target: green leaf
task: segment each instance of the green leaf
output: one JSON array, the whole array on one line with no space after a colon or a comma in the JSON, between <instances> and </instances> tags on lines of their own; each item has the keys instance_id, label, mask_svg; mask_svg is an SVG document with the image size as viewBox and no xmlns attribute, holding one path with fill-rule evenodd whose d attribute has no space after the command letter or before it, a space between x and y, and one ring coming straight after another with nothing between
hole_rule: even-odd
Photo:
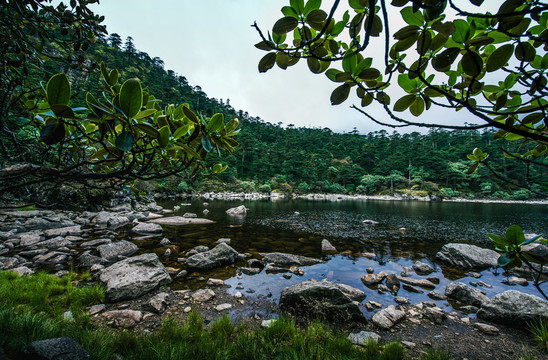
<instances>
[{"instance_id":1,"label":"green leaf","mask_svg":"<svg viewBox=\"0 0 548 360\"><path fill-rule=\"evenodd\" d=\"M208 138L205 136L203 136L201 142L202 142L202 146L206 152L211 152L212 148L212 145Z\"/></svg>"},{"instance_id":2,"label":"green leaf","mask_svg":"<svg viewBox=\"0 0 548 360\"><path fill-rule=\"evenodd\" d=\"M219 130L223 127L223 114L221 113L215 113L211 118L209 122L206 127L206 131L209 133L213 133Z\"/></svg>"},{"instance_id":3,"label":"green leaf","mask_svg":"<svg viewBox=\"0 0 548 360\"><path fill-rule=\"evenodd\" d=\"M326 20L327 16L326 12L322 10L313 10L307 15L306 20L310 25L314 24L321 23Z\"/></svg>"},{"instance_id":4,"label":"green leaf","mask_svg":"<svg viewBox=\"0 0 548 360\"><path fill-rule=\"evenodd\" d=\"M343 58L343 70L346 72L353 74L357 66L357 55L350 51L348 52L347 52Z\"/></svg>"},{"instance_id":5,"label":"green leaf","mask_svg":"<svg viewBox=\"0 0 548 360\"><path fill-rule=\"evenodd\" d=\"M336 82L336 75L342 73L344 73L343 72L337 69L332 68L328 70L327 70L325 74L331 81Z\"/></svg>"},{"instance_id":6,"label":"green leaf","mask_svg":"<svg viewBox=\"0 0 548 360\"><path fill-rule=\"evenodd\" d=\"M176 140L182 137L187 134L190 128L190 126L189 124L185 124L177 128L173 135L173 138Z\"/></svg>"},{"instance_id":7,"label":"green leaf","mask_svg":"<svg viewBox=\"0 0 548 360\"><path fill-rule=\"evenodd\" d=\"M292 17L298 20L299 18L299 16L295 10L290 6L283 6L281 10L283 14L287 17Z\"/></svg>"},{"instance_id":8,"label":"green leaf","mask_svg":"<svg viewBox=\"0 0 548 360\"><path fill-rule=\"evenodd\" d=\"M469 168L466 173L469 175L475 172L479 166L480 164L481 163L477 162L475 163L469 167Z\"/></svg>"},{"instance_id":9,"label":"green leaf","mask_svg":"<svg viewBox=\"0 0 548 360\"><path fill-rule=\"evenodd\" d=\"M404 7L400 12L404 21L408 23L409 25L422 26L424 23L424 17L423 17L421 12L419 11L414 12L412 7Z\"/></svg>"},{"instance_id":10,"label":"green leaf","mask_svg":"<svg viewBox=\"0 0 548 360\"><path fill-rule=\"evenodd\" d=\"M379 70L374 68L370 68L364 70L359 73L359 78L366 80L374 80L378 78L381 74Z\"/></svg>"},{"instance_id":11,"label":"green leaf","mask_svg":"<svg viewBox=\"0 0 548 360\"><path fill-rule=\"evenodd\" d=\"M199 160L203 160L201 156L191 147L185 144L180 144L180 147L191 156Z\"/></svg>"},{"instance_id":12,"label":"green leaf","mask_svg":"<svg viewBox=\"0 0 548 360\"><path fill-rule=\"evenodd\" d=\"M468 50L462 58L460 63L464 72L468 75L474 77L478 76L481 72L483 68L483 63L482 59L480 55L474 51Z\"/></svg>"},{"instance_id":13,"label":"green leaf","mask_svg":"<svg viewBox=\"0 0 548 360\"><path fill-rule=\"evenodd\" d=\"M118 70L114 69L110 71L109 76L109 82L108 80L109 85L113 86L117 84L118 82L119 77L119 73Z\"/></svg>"},{"instance_id":14,"label":"green leaf","mask_svg":"<svg viewBox=\"0 0 548 360\"><path fill-rule=\"evenodd\" d=\"M402 112L409 108L414 102L416 98L416 95L412 94L408 95L406 95L398 99L394 105L394 111L398 112Z\"/></svg>"},{"instance_id":15,"label":"green leaf","mask_svg":"<svg viewBox=\"0 0 548 360\"><path fill-rule=\"evenodd\" d=\"M120 94L119 98L120 108L125 115L129 118L133 118L134 116L138 114L142 106L142 88L139 79L135 78L125 81L120 90Z\"/></svg>"},{"instance_id":16,"label":"green leaf","mask_svg":"<svg viewBox=\"0 0 548 360\"><path fill-rule=\"evenodd\" d=\"M503 267L509 264L513 261L515 260L515 255L511 255L507 253L503 253L498 259L497 262L500 267Z\"/></svg>"},{"instance_id":17,"label":"green leaf","mask_svg":"<svg viewBox=\"0 0 548 360\"><path fill-rule=\"evenodd\" d=\"M52 104L51 109L57 118L68 118L75 119L76 117L72 108L66 105L62 105L58 104L57 105L53 105Z\"/></svg>"},{"instance_id":18,"label":"green leaf","mask_svg":"<svg viewBox=\"0 0 548 360\"><path fill-rule=\"evenodd\" d=\"M486 68L487 72L492 72L497 70L501 68L507 64L512 55L514 51L514 44L505 44L494 51L489 57L486 64Z\"/></svg>"},{"instance_id":19,"label":"green leaf","mask_svg":"<svg viewBox=\"0 0 548 360\"><path fill-rule=\"evenodd\" d=\"M182 110L186 117L191 121L198 124L200 121L199 119L192 110L185 106Z\"/></svg>"},{"instance_id":20,"label":"green leaf","mask_svg":"<svg viewBox=\"0 0 548 360\"><path fill-rule=\"evenodd\" d=\"M432 64L435 70L442 72L448 71L453 63L460 53L460 49L456 47L451 47L436 55L432 62Z\"/></svg>"},{"instance_id":21,"label":"green leaf","mask_svg":"<svg viewBox=\"0 0 548 360\"><path fill-rule=\"evenodd\" d=\"M509 245L507 240L504 238L494 234L488 233L488 237L497 245L500 247L505 247Z\"/></svg>"},{"instance_id":22,"label":"green leaf","mask_svg":"<svg viewBox=\"0 0 548 360\"><path fill-rule=\"evenodd\" d=\"M332 93L330 97L330 100L332 105L336 105L340 104L345 101L348 97L350 92L350 85L346 84L343 84L335 89Z\"/></svg>"},{"instance_id":23,"label":"green leaf","mask_svg":"<svg viewBox=\"0 0 548 360\"><path fill-rule=\"evenodd\" d=\"M312 57L308 58L307 59L307 64L311 72L317 74L322 72L321 69L321 65L319 60L314 58L310 58Z\"/></svg>"},{"instance_id":24,"label":"green leaf","mask_svg":"<svg viewBox=\"0 0 548 360\"><path fill-rule=\"evenodd\" d=\"M455 26L455 31L452 36L452 38L455 42L459 43L463 43L469 39L470 37L470 27L467 21L466 21L462 19L458 19L453 22Z\"/></svg>"},{"instance_id":25,"label":"green leaf","mask_svg":"<svg viewBox=\"0 0 548 360\"><path fill-rule=\"evenodd\" d=\"M506 239L508 240L509 244L517 246L522 244L526 240L522 230L520 226L516 225L512 225L507 229L506 234Z\"/></svg>"},{"instance_id":26,"label":"green leaf","mask_svg":"<svg viewBox=\"0 0 548 360\"><path fill-rule=\"evenodd\" d=\"M280 68L285 70L289 66L290 58L285 52L281 51L278 51L276 55L276 63Z\"/></svg>"},{"instance_id":27,"label":"green leaf","mask_svg":"<svg viewBox=\"0 0 548 360\"><path fill-rule=\"evenodd\" d=\"M50 106L57 105L68 105L70 101L70 97L71 87L69 81L65 73L60 73L51 77L47 84L46 89L46 93L48 102Z\"/></svg>"},{"instance_id":28,"label":"green leaf","mask_svg":"<svg viewBox=\"0 0 548 360\"><path fill-rule=\"evenodd\" d=\"M418 79L410 79L408 74L407 73L403 73L403 74L398 75L398 83L401 88L408 93L409 93L413 90L419 89L418 88Z\"/></svg>"},{"instance_id":29,"label":"green leaf","mask_svg":"<svg viewBox=\"0 0 548 360\"><path fill-rule=\"evenodd\" d=\"M312 10L314 10L319 9L321 5L321 0L308 0L305 5L304 8L303 12L306 17Z\"/></svg>"},{"instance_id":30,"label":"green leaf","mask_svg":"<svg viewBox=\"0 0 548 360\"><path fill-rule=\"evenodd\" d=\"M158 140L160 147L164 148L167 146L169 142L169 138L171 134L169 126L165 126L159 129L159 135Z\"/></svg>"},{"instance_id":31,"label":"green leaf","mask_svg":"<svg viewBox=\"0 0 548 360\"><path fill-rule=\"evenodd\" d=\"M273 49L275 46L275 44L273 42L269 41L262 41L256 44L255 43L255 47L261 50L269 51Z\"/></svg>"},{"instance_id":32,"label":"green leaf","mask_svg":"<svg viewBox=\"0 0 548 360\"><path fill-rule=\"evenodd\" d=\"M128 131L124 131L116 137L115 144L117 148L123 151L129 151L131 150L133 146L135 141L134 137L132 133Z\"/></svg>"},{"instance_id":33,"label":"green leaf","mask_svg":"<svg viewBox=\"0 0 548 360\"><path fill-rule=\"evenodd\" d=\"M152 137L157 138L159 137L159 132L152 126L148 124L144 123L139 123L134 125L135 127L144 133Z\"/></svg>"},{"instance_id":34,"label":"green leaf","mask_svg":"<svg viewBox=\"0 0 548 360\"><path fill-rule=\"evenodd\" d=\"M276 62L276 54L275 52L271 52L267 54L259 61L258 68L260 73L263 73L267 71L273 67Z\"/></svg>"},{"instance_id":35,"label":"green leaf","mask_svg":"<svg viewBox=\"0 0 548 360\"><path fill-rule=\"evenodd\" d=\"M236 130L239 125L239 120L235 118L235 119L230 120L225 126L225 129L227 133L228 134L235 130Z\"/></svg>"},{"instance_id":36,"label":"green leaf","mask_svg":"<svg viewBox=\"0 0 548 360\"><path fill-rule=\"evenodd\" d=\"M304 4L304 0L290 0L290 6L298 12L298 14L302 14L304 10L305 5Z\"/></svg>"},{"instance_id":37,"label":"green leaf","mask_svg":"<svg viewBox=\"0 0 548 360\"><path fill-rule=\"evenodd\" d=\"M54 121L44 126L40 131L40 140L44 142L44 143L48 145L52 145L60 142L65 136L65 126L63 121Z\"/></svg>"},{"instance_id":38,"label":"green leaf","mask_svg":"<svg viewBox=\"0 0 548 360\"><path fill-rule=\"evenodd\" d=\"M515 49L515 55L518 60L526 62L531 62L535 59L536 51L534 47L530 43L526 42L519 42Z\"/></svg>"},{"instance_id":39,"label":"green leaf","mask_svg":"<svg viewBox=\"0 0 548 360\"><path fill-rule=\"evenodd\" d=\"M272 31L275 33L280 35L285 34L295 29L298 25L298 20L293 17L289 16L285 16L277 21L274 25Z\"/></svg>"},{"instance_id":40,"label":"green leaf","mask_svg":"<svg viewBox=\"0 0 548 360\"><path fill-rule=\"evenodd\" d=\"M425 104L424 100L420 97L416 97L415 101L413 102L409 108L411 113L416 117L420 116L423 112L425 108Z\"/></svg>"},{"instance_id":41,"label":"green leaf","mask_svg":"<svg viewBox=\"0 0 548 360\"><path fill-rule=\"evenodd\" d=\"M152 115L158 111L159 110L153 109L148 109L146 110L141 111L133 117L135 118L133 119L140 119L148 117Z\"/></svg>"}]
</instances>

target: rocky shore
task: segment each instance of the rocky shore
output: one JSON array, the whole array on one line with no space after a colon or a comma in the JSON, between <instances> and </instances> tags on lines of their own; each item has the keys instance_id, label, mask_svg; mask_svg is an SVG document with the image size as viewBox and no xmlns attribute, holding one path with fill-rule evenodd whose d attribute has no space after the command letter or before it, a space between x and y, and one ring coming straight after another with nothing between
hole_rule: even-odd
<instances>
[{"instance_id":1,"label":"rocky shore","mask_svg":"<svg viewBox=\"0 0 548 360\"><path fill-rule=\"evenodd\" d=\"M402 340L412 354L419 354L426 347L444 344L459 358L501 359L515 356L527 342L524 328L527 322L540 319L548 320L548 301L517 290L507 290L489 298L482 289L492 286L481 281L481 271L497 266L498 254L491 250L465 244L446 244L436 255L437 263L445 269L459 269L474 275L479 280L468 283L456 281L442 288L430 265L419 261L397 273L368 268L361 278L365 291L325 279L307 280L285 288L281 293L278 304L270 298L271 294L256 296L251 288L242 281L231 292L222 279L209 278L205 287L198 290L172 290L169 285L172 281L215 268L227 267L236 268L239 280L242 274L279 273L284 277L299 276L323 260L279 252L261 254L260 258L240 253L230 246L230 239L218 239L212 248L202 245L187 249L180 249L163 236L163 225L209 224L213 222L188 213L181 216L164 216L173 212L158 206L152 199L119 203L114 207L95 212L75 212L44 210L20 211L0 210L0 270L11 270L25 276L43 268L58 276L66 275L71 267L91 274L90 281L103 283L106 293L106 303L93 305L88 311L98 325L149 332L158 328L163 318L170 316L183 319L193 310L199 311L207 323L228 312L232 318L249 323L253 326L268 326L280 313L289 314L304 322L318 316L347 332L352 331L350 337L357 345L369 337ZM370 291L393 295L396 305L384 306L366 298ZM514 272L507 280L519 285L531 280L531 274L524 268ZM400 294L400 288L408 293L425 291L432 300L415 303ZM142 252L139 247L139 240L150 239L157 242L158 252ZM338 250L325 239L321 244L324 254L337 254ZM177 256L178 267L166 267L161 260L171 255ZM237 199L236 195L203 194L203 199ZM123 227L138 236L130 241L119 236ZM436 301L449 301L454 311L447 312L438 307ZM227 210L237 216L245 216L245 206ZM341 199L336 195L308 196L318 200ZM547 247L538 245L533 250L543 254L548 253ZM365 257L376 258L376 253L363 253Z\"/></svg>"}]
</instances>

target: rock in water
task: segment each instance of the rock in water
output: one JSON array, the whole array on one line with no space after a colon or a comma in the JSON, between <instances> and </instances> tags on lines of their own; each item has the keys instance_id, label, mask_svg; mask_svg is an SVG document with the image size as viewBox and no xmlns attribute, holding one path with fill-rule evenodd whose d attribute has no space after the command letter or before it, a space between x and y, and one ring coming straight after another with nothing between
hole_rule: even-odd
<instances>
[{"instance_id":1,"label":"rock in water","mask_svg":"<svg viewBox=\"0 0 548 360\"><path fill-rule=\"evenodd\" d=\"M499 256L500 255L493 250L481 248L474 245L451 243L443 246L441 250L436 254L436 258L440 261L450 266L463 269L483 269L495 266L497 266L497 261Z\"/></svg>"},{"instance_id":2,"label":"rock in water","mask_svg":"<svg viewBox=\"0 0 548 360\"><path fill-rule=\"evenodd\" d=\"M117 242L101 245L97 247L97 249L101 257L102 258L108 260L112 260L116 259L119 255L125 256L129 256L136 252L139 248L134 244L126 240L122 240Z\"/></svg>"},{"instance_id":3,"label":"rock in water","mask_svg":"<svg viewBox=\"0 0 548 360\"><path fill-rule=\"evenodd\" d=\"M233 208L227 210L226 213L229 215L246 215L247 210L245 206L243 205Z\"/></svg>"},{"instance_id":4,"label":"rock in water","mask_svg":"<svg viewBox=\"0 0 548 360\"><path fill-rule=\"evenodd\" d=\"M88 352L72 339L64 336L64 337L50 339L32 342L23 348L21 352L24 357L20 358L33 359L46 359L51 360L55 359L66 360L83 360L92 359Z\"/></svg>"},{"instance_id":5,"label":"rock in water","mask_svg":"<svg viewBox=\"0 0 548 360\"><path fill-rule=\"evenodd\" d=\"M420 261L416 261L413 265L412 267L414 271L418 274L425 275L427 275L435 271L435 269L431 266L430 265Z\"/></svg>"},{"instance_id":6,"label":"rock in water","mask_svg":"<svg viewBox=\"0 0 548 360\"><path fill-rule=\"evenodd\" d=\"M337 250L327 239L323 239L321 243L321 246L322 252L327 253L332 253L337 252Z\"/></svg>"},{"instance_id":7,"label":"rock in water","mask_svg":"<svg viewBox=\"0 0 548 360\"><path fill-rule=\"evenodd\" d=\"M238 253L231 247L225 243L221 243L211 250L196 254L189 257L186 262L188 267L191 268L204 270L211 269L222 266L222 265L233 264L238 257Z\"/></svg>"},{"instance_id":8,"label":"rock in water","mask_svg":"<svg viewBox=\"0 0 548 360\"><path fill-rule=\"evenodd\" d=\"M157 255L153 253L148 253L123 260L112 265L103 270L100 275L100 281L106 284L106 297L110 302L115 302L127 299L132 299L137 298L163 285L171 282L171 278L165 268L160 262Z\"/></svg>"},{"instance_id":9,"label":"rock in water","mask_svg":"<svg viewBox=\"0 0 548 360\"><path fill-rule=\"evenodd\" d=\"M528 322L537 321L541 319L548 320L548 301L542 299L536 296L524 293L514 290L509 290L496 295L489 301L483 304L477 314L478 318L494 322L506 324L517 327L525 327Z\"/></svg>"},{"instance_id":10,"label":"rock in water","mask_svg":"<svg viewBox=\"0 0 548 360\"><path fill-rule=\"evenodd\" d=\"M280 297L279 306L280 310L295 315L313 318L318 317L323 318L329 321L338 323L348 321L354 321L365 322L366 320L356 302L352 301L337 285L331 282L327 281L318 282L310 280L283 289Z\"/></svg>"},{"instance_id":11,"label":"rock in water","mask_svg":"<svg viewBox=\"0 0 548 360\"><path fill-rule=\"evenodd\" d=\"M300 266L307 266L322 263L322 261L317 259L312 258L299 255L288 254L276 252L272 253L266 254L264 258L264 262L268 264L272 264L278 267L289 267L293 265Z\"/></svg>"},{"instance_id":12,"label":"rock in water","mask_svg":"<svg viewBox=\"0 0 548 360\"><path fill-rule=\"evenodd\" d=\"M489 302L489 298L483 294L480 290L473 288L463 283L458 282L454 282L449 284L446 288L445 292L445 296L455 299L466 305L471 305L479 307L484 303Z\"/></svg>"},{"instance_id":13,"label":"rock in water","mask_svg":"<svg viewBox=\"0 0 548 360\"><path fill-rule=\"evenodd\" d=\"M158 224L149 222L147 223L139 223L134 226L131 230L133 232L140 234L158 234L163 232L163 228Z\"/></svg>"}]
</instances>

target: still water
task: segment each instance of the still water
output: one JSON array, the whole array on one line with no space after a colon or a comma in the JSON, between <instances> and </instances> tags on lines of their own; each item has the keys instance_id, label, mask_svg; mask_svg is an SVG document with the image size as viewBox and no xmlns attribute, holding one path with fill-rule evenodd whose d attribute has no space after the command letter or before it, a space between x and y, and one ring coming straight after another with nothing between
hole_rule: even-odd
<instances>
[{"instance_id":1,"label":"still water","mask_svg":"<svg viewBox=\"0 0 548 360\"><path fill-rule=\"evenodd\" d=\"M392 294L379 294L375 289L367 287L359 280L369 266L377 273L381 271L398 273L418 260L428 263L436 269L435 275L441 279L436 291L443 293L446 285L455 279L467 283L478 280L458 271L441 269L435 260L435 255L445 243L464 242L491 248L491 243L485 233L504 234L506 227L518 223L526 233L548 233L548 205L468 203L369 200L346 200L337 202L304 200L254 201L235 201L213 200L205 205L202 199L187 202L166 201L159 204L170 210L176 205L183 205L174 215L182 215L187 212L213 220L214 224L202 225L164 226L165 235L179 251L163 262L168 266L181 267L176 261L185 252L198 245L213 247L219 238L230 238L232 247L240 253L249 253L252 257L261 258L260 253L281 252L304 255L325 260L322 264L304 267L305 275L285 278L280 274L267 274L264 270L255 275L237 274L237 266L246 266L244 261L230 267L200 273L174 283L172 287L196 289L204 286L207 277L222 278L231 288L227 291L235 293L237 284L243 286L247 296L264 296L269 293L276 302L283 288L312 278L318 280L327 279L353 286L368 293L366 301L373 300L385 305L395 304ZM482 271L480 280L494 287L484 289L489 297L508 289L514 289L538 295L538 290L531 286L507 285L502 282L506 279L499 268ZM141 251L155 251L160 256L166 250L154 239L140 242ZM342 255L321 255L321 239L328 239ZM411 298L412 303L432 300L425 294L417 294L401 289L397 295ZM225 210L244 204L248 210L246 217L227 216ZM363 252L375 253L377 258L371 259L361 256ZM364 225L364 219L376 220L379 225ZM445 301L438 301L437 305L443 308L452 306ZM413 278L423 278L413 273Z\"/></svg>"}]
</instances>

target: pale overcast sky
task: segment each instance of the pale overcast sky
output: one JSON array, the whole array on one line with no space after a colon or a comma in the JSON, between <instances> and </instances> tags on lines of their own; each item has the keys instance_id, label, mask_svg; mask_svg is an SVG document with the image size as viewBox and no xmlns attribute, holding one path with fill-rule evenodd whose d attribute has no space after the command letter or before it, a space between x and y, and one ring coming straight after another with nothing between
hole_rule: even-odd
<instances>
[{"instance_id":1,"label":"pale overcast sky","mask_svg":"<svg viewBox=\"0 0 548 360\"><path fill-rule=\"evenodd\" d=\"M109 33L117 33L124 39L131 35L138 50L146 52L152 57L160 57L165 63L165 70L170 69L187 78L191 85L199 85L208 96L223 100L230 99L230 104L237 110L241 109L268 122L311 127L328 127L337 132L350 131L355 127L362 133L383 129L350 108L351 103L360 104L354 90L346 103L331 107L329 99L331 93L337 85L326 78L324 74L314 76L303 61L285 71L276 67L260 75L257 67L259 60L267 53L253 47L260 39L252 25L255 20L266 33L282 15L279 9L289 4L288 0L111 0L102 0L100 5L93 7L95 12L104 16ZM444 120L452 118L462 123L464 112L443 114ZM377 45L368 50L368 56L381 56L384 50ZM372 112L381 120L387 120L387 115L379 108ZM427 114L438 121L441 114ZM400 21L400 14L390 21ZM323 1L329 6L333 1Z\"/></svg>"}]
</instances>

